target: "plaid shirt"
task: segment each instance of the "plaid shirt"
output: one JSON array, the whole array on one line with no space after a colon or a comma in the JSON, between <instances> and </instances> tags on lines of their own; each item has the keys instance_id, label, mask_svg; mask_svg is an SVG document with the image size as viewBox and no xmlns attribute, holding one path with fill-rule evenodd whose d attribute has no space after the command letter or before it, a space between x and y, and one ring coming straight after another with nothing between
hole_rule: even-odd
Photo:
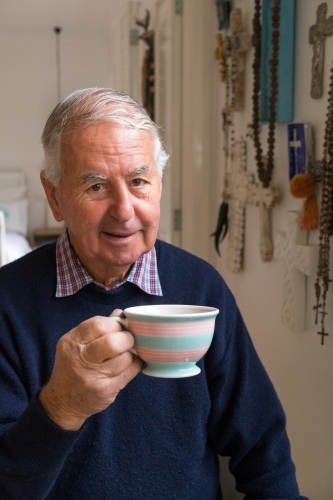
<instances>
[{"instance_id":1,"label":"plaid shirt","mask_svg":"<svg viewBox=\"0 0 333 500\"><path fill-rule=\"evenodd\" d=\"M90 276L81 263L76 254L69 240L67 230L59 238L57 242L56 251L57 281L56 297L64 297L74 294L86 285L92 282L101 287L106 288L102 284L97 282ZM148 294L153 295L162 296L163 295L159 278L157 264L155 246L151 251L141 256L134 264L129 274L121 283L117 283L113 288L117 288L127 281L132 282Z\"/></svg>"}]
</instances>

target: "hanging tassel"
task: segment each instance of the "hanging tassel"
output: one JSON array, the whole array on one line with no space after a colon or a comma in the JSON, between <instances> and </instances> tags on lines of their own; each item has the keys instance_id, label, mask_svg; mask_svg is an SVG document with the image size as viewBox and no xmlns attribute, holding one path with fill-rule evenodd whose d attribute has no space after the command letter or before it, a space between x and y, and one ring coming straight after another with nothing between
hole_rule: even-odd
<instances>
[{"instance_id":1,"label":"hanging tassel","mask_svg":"<svg viewBox=\"0 0 333 500\"><path fill-rule=\"evenodd\" d=\"M302 230L312 231L319 228L319 213L318 204L315 191L315 181L313 177L307 174L296 174L292 179L290 183L290 193L296 198L305 198L302 210L299 216L299 225Z\"/></svg>"},{"instance_id":2,"label":"hanging tassel","mask_svg":"<svg viewBox=\"0 0 333 500\"><path fill-rule=\"evenodd\" d=\"M223 201L220 207L219 212L217 226L215 232L209 236L214 237L214 241L216 252L220 257L219 244L222 242L226 235L228 230L228 203L224 201Z\"/></svg>"}]
</instances>

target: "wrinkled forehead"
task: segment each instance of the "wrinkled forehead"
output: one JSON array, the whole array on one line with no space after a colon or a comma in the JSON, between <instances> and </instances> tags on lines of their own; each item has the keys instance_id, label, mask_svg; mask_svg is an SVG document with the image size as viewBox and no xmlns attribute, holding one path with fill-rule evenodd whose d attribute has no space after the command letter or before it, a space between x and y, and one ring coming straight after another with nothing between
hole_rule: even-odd
<instances>
[{"instance_id":1,"label":"wrinkled forehead","mask_svg":"<svg viewBox=\"0 0 333 500\"><path fill-rule=\"evenodd\" d=\"M61 147L61 163L64 170L68 173L73 170L77 170L79 165L83 168L89 168L89 165L105 164L115 162L119 165L127 166L133 163L137 166L148 165L150 170L158 170L155 159L153 142L150 136L146 131L133 128L122 124L102 121L89 126L77 131L68 134Z\"/></svg>"},{"instance_id":2,"label":"wrinkled forehead","mask_svg":"<svg viewBox=\"0 0 333 500\"><path fill-rule=\"evenodd\" d=\"M76 132L80 132L88 127L102 123L114 123L130 129L145 131L153 138L155 134L154 124L145 119L128 114L123 110L112 109L104 109L103 113L99 114L75 113L70 114L61 128L61 134L64 139Z\"/></svg>"},{"instance_id":3,"label":"wrinkled forehead","mask_svg":"<svg viewBox=\"0 0 333 500\"><path fill-rule=\"evenodd\" d=\"M137 124L125 121L102 119L80 127L75 127L64 131L61 140L61 152L62 152L72 145L80 142L85 143L93 140L97 142L110 139L110 142L121 139L125 142L135 141L140 145L147 147L147 144L154 151L154 136L152 131L138 127Z\"/></svg>"}]
</instances>

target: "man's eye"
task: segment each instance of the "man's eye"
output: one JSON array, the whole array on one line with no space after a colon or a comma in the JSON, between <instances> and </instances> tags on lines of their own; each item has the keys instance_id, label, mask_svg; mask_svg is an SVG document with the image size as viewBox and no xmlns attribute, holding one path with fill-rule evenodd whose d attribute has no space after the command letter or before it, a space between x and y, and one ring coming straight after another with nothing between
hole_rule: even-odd
<instances>
[{"instance_id":1,"label":"man's eye","mask_svg":"<svg viewBox=\"0 0 333 500\"><path fill-rule=\"evenodd\" d=\"M142 179L138 178L139 179L133 179L132 181L132 185L136 187L138 187L144 184L146 182Z\"/></svg>"},{"instance_id":2,"label":"man's eye","mask_svg":"<svg viewBox=\"0 0 333 500\"><path fill-rule=\"evenodd\" d=\"M92 185L90 188L92 191L97 192L101 190L102 189L102 185L100 184L94 184L96 185Z\"/></svg>"}]
</instances>

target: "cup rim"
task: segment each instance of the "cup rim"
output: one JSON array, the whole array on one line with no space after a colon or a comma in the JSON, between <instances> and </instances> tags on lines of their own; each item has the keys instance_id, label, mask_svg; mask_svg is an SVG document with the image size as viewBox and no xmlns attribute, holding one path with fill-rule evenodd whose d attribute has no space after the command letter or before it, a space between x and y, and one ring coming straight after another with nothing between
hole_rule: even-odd
<instances>
[{"instance_id":1,"label":"cup rim","mask_svg":"<svg viewBox=\"0 0 333 500\"><path fill-rule=\"evenodd\" d=\"M160 317L170 318L175 317L179 318L200 317L210 316L211 317L213 313L216 317L219 312L219 309L209 306L194 305L180 304L148 304L150 305L134 306L124 309L125 316L127 314L134 315L142 317L143 316ZM155 313L148 310L157 307L159 311ZM174 312L167 313L167 308L173 308ZM182 310L185 312L177 312L177 310ZM164 308L166 311L162 312ZM188 311L184 311L185 308Z\"/></svg>"}]
</instances>

